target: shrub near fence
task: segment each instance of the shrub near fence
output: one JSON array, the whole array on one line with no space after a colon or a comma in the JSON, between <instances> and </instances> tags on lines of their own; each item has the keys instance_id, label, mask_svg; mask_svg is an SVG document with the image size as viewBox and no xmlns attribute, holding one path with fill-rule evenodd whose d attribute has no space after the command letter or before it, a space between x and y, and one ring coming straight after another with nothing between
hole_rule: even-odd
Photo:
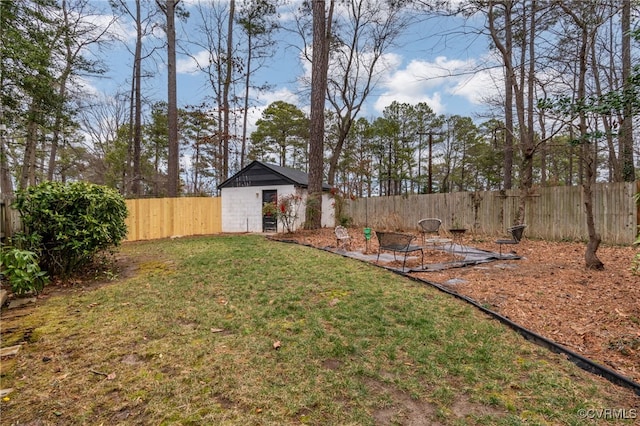
<instances>
[{"instance_id":1,"label":"shrub near fence","mask_svg":"<svg viewBox=\"0 0 640 426\"><path fill-rule=\"evenodd\" d=\"M442 219L442 230L456 226L464 227L475 233L489 235L504 235L507 228L513 224L517 214L520 196L519 190L502 191L491 191L362 198L346 201L345 214L353 219L353 224L358 226L392 230L416 230L419 219L433 217ZM527 199L524 222L528 225L526 235L531 237L552 240L588 240L584 208L584 200L581 186L537 188ZM605 243L629 245L633 243L637 234L640 212L632 197L640 190L640 182L626 183L606 183L593 185L594 214L597 230Z\"/></svg>"}]
</instances>

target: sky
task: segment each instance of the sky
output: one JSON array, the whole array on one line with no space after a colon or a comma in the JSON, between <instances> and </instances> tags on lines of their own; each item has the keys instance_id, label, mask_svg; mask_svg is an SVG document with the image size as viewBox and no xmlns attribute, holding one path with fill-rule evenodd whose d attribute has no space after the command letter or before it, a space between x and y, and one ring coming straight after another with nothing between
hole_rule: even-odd
<instances>
[{"instance_id":1,"label":"sky","mask_svg":"<svg viewBox=\"0 0 640 426\"><path fill-rule=\"evenodd\" d=\"M485 119L482 115L486 110L483 102L487 96L496 95L501 75L500 67L485 69L487 63L496 63L489 51L487 37L462 30L464 19L453 17L433 18L411 26L399 42L399 46L389 50L384 57L385 69L379 72L379 82L366 104L361 116L370 119L380 116L385 107L395 101L413 104L425 102L438 114L470 116L477 122ZM294 104L308 112L308 100L303 96L299 81L301 74L310 74L310 65L300 60L294 49L285 48L291 41L291 34L279 33L276 37L280 42L276 54L259 73L256 80L270 83L270 90L252 93L257 106L252 110L250 121L255 122L260 116L263 109L272 102L280 100ZM108 69L107 78L89 79L85 83L92 91L112 93L119 89L127 88L131 69L132 56L123 43L113 43L103 58ZM193 58L179 53L177 60L178 80L178 106L200 104L207 94L211 94L205 75L197 71ZM145 81L146 94L157 100L166 100L166 67L162 61L145 65L153 69L153 77ZM192 14L185 27L178 29L178 39L186 37L184 31L192 35L197 30L193 23L197 18L194 4L197 0L185 0L184 4ZM131 45L135 35L131 21L121 20L114 28L120 38ZM205 58L208 52L192 46L190 52L193 57ZM287 12L282 10L281 24L287 24ZM163 61L166 54L163 50L159 56Z\"/></svg>"}]
</instances>

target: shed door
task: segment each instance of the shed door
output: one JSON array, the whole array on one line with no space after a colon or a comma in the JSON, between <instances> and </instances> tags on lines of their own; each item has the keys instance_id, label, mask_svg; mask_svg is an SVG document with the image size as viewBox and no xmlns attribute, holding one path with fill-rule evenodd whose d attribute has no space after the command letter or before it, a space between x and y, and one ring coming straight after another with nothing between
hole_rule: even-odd
<instances>
[{"instance_id":1,"label":"shed door","mask_svg":"<svg viewBox=\"0 0 640 426\"><path fill-rule=\"evenodd\" d=\"M264 214L263 212L263 217L262 221L263 225L263 232L277 232L277 218L270 214ZM268 203L277 202L277 190L262 190L262 206Z\"/></svg>"}]
</instances>

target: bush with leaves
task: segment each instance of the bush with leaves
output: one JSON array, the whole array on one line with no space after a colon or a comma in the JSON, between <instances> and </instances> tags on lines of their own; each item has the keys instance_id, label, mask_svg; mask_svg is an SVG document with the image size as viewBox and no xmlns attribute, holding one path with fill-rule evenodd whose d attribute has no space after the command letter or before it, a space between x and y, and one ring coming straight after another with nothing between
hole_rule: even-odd
<instances>
[{"instance_id":1,"label":"bush with leaves","mask_svg":"<svg viewBox=\"0 0 640 426\"><path fill-rule=\"evenodd\" d=\"M11 286L11 289L14 294L21 295L32 292L39 293L44 287L48 281L47 273L39 267L37 254L31 251L21 250L14 247L8 247L0 251L0 270Z\"/></svg>"},{"instance_id":2,"label":"bush with leaves","mask_svg":"<svg viewBox=\"0 0 640 426\"><path fill-rule=\"evenodd\" d=\"M17 192L14 206L21 214L24 231L15 235L13 242L16 247L38 253L40 266L52 276L67 276L72 272L91 263L99 252L118 246L125 237L127 231L125 222L127 210L124 198L116 191L108 187L82 182L64 183L54 182L46 182Z\"/></svg>"}]
</instances>

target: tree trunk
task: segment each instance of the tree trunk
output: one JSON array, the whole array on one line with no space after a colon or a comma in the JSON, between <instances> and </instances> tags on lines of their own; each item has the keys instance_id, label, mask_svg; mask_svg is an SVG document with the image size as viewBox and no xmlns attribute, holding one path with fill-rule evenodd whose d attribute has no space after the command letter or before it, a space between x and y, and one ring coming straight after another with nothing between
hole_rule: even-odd
<instances>
[{"instance_id":1,"label":"tree trunk","mask_svg":"<svg viewBox=\"0 0 640 426\"><path fill-rule=\"evenodd\" d=\"M142 111L141 90L141 81L142 77L141 68L142 42L142 33L141 10L140 0L136 0L136 42L134 62L134 101L134 109L133 136L133 169L131 178L132 182L131 191L134 196L141 196L141 141L142 137L141 120Z\"/></svg>"},{"instance_id":2,"label":"tree trunk","mask_svg":"<svg viewBox=\"0 0 640 426\"><path fill-rule=\"evenodd\" d=\"M330 6L328 16L326 12L324 0L317 0L312 2L313 25L313 43L312 78L311 96L309 158L309 170L308 197L306 209L305 229L321 229L323 165L324 137L324 117L325 97L327 85L328 59L328 49L333 7L333 0L330 0Z\"/></svg>"},{"instance_id":3,"label":"tree trunk","mask_svg":"<svg viewBox=\"0 0 640 426\"><path fill-rule=\"evenodd\" d=\"M251 29L248 33L248 37L247 44L248 48L246 68L244 101L243 114L243 125L240 158L240 168L243 169L245 164L247 140L247 130L249 110L249 103L250 89L251 75L252 71L251 66L253 52L252 45L253 39Z\"/></svg>"},{"instance_id":4,"label":"tree trunk","mask_svg":"<svg viewBox=\"0 0 640 426\"><path fill-rule=\"evenodd\" d=\"M601 236L596 232L593 210L593 204L592 183L595 176L594 169L595 164L593 164L590 144L583 142L583 156L588 160L585 166L586 175L583 186L584 202L589 239L586 247L585 256L586 269L603 270L604 265L597 256L597 251L601 241Z\"/></svg>"},{"instance_id":5,"label":"tree trunk","mask_svg":"<svg viewBox=\"0 0 640 426\"><path fill-rule=\"evenodd\" d=\"M495 27L494 2L490 0L489 5L488 19L490 28L490 34L493 41L501 54L505 68L505 128L504 149L503 176L504 189L512 189L513 151L513 96L514 72L512 62L513 40L513 33L511 19L512 3L509 1L504 4L505 40L503 44L500 38L498 31Z\"/></svg>"},{"instance_id":6,"label":"tree trunk","mask_svg":"<svg viewBox=\"0 0 640 426\"><path fill-rule=\"evenodd\" d=\"M327 183L331 186L333 186L335 182L335 177L340 156L343 150L344 144L348 136L349 131L353 122L353 118L350 116L342 119L338 126L338 132L336 144L330 157L329 160L328 176ZM350 115L351 111L346 113Z\"/></svg>"},{"instance_id":7,"label":"tree trunk","mask_svg":"<svg viewBox=\"0 0 640 426\"><path fill-rule=\"evenodd\" d=\"M178 128L177 92L176 69L176 42L175 19L175 7L179 1L173 0L166 0L165 6L167 43L167 47L168 59L167 63L168 69L168 103L167 107L168 133L168 186L167 191L169 197L177 197L179 189L179 151Z\"/></svg>"},{"instance_id":8,"label":"tree trunk","mask_svg":"<svg viewBox=\"0 0 640 426\"><path fill-rule=\"evenodd\" d=\"M23 164L20 181L20 188L24 189L35 184L36 150L38 134L37 130L38 126L36 120L36 114L34 110L35 106L32 105L29 115L29 121L27 125L27 133L25 141L25 146Z\"/></svg>"},{"instance_id":9,"label":"tree trunk","mask_svg":"<svg viewBox=\"0 0 640 426\"><path fill-rule=\"evenodd\" d=\"M528 30L525 17L526 7L523 11L523 30L522 34L525 44L522 48L521 80L520 91L516 101L519 112L519 126L521 130L522 174L520 185L520 196L518 212L514 223L521 224L525 222L526 203L529 199L533 185L533 162L536 149L534 140L535 136L534 129L535 63L536 10L537 12L536 0L531 0ZM527 91L526 104L524 98L525 88L525 82ZM529 64L528 70L525 71L526 58ZM528 47L528 58L526 52Z\"/></svg>"},{"instance_id":10,"label":"tree trunk","mask_svg":"<svg viewBox=\"0 0 640 426\"><path fill-rule=\"evenodd\" d=\"M7 160L6 146L5 139L6 129L4 123L0 129L0 193L6 195L14 195L13 186Z\"/></svg>"},{"instance_id":11,"label":"tree trunk","mask_svg":"<svg viewBox=\"0 0 640 426\"><path fill-rule=\"evenodd\" d=\"M581 164L585 174L582 184L583 189L585 213L589 239L585 252L585 264L587 269L591 269L600 270L604 269L604 265L597 256L596 252L599 246L601 239L600 235L596 232L593 209L593 202L592 185L595 181L595 154L589 141L586 112L582 109L579 110L579 125L582 159ZM561 4L561 6L566 13L571 16L575 23L580 29L580 42L578 59L579 61L579 75L577 89L577 99L581 100L585 99L586 91L586 76L588 64L588 51L589 36L587 24L574 13L568 6Z\"/></svg>"},{"instance_id":12,"label":"tree trunk","mask_svg":"<svg viewBox=\"0 0 640 426\"><path fill-rule=\"evenodd\" d=\"M229 174L229 157L230 123L230 110L229 93L232 82L233 62L233 28L235 9L235 0L230 0L229 5L229 11L227 37L226 66L223 90L223 141L222 164L222 175L223 179L227 178Z\"/></svg>"},{"instance_id":13,"label":"tree trunk","mask_svg":"<svg viewBox=\"0 0 640 426\"><path fill-rule=\"evenodd\" d=\"M621 19L622 39L622 77L625 90L623 113L623 120L621 124L621 150L620 157L622 164L622 177L625 182L633 182L635 178L633 143L633 110L631 102L628 96L631 92L632 85L630 81L631 73L631 26L630 22L631 16L631 0L622 0L622 15Z\"/></svg>"},{"instance_id":14,"label":"tree trunk","mask_svg":"<svg viewBox=\"0 0 640 426\"><path fill-rule=\"evenodd\" d=\"M60 142L60 138L61 130L60 128L62 120L62 111L56 111L56 115L51 143L47 172L47 178L49 181L53 181L57 158L57 149ZM63 89L64 85L61 88L61 96L65 97Z\"/></svg>"},{"instance_id":15,"label":"tree trunk","mask_svg":"<svg viewBox=\"0 0 640 426\"><path fill-rule=\"evenodd\" d=\"M127 146L126 163L122 170L122 184L121 193L125 196L131 192L130 181L133 174L133 169L132 165L133 161L133 142L135 107L134 102L136 83L136 69L140 64L134 59L129 97L129 117L127 133Z\"/></svg>"}]
</instances>

